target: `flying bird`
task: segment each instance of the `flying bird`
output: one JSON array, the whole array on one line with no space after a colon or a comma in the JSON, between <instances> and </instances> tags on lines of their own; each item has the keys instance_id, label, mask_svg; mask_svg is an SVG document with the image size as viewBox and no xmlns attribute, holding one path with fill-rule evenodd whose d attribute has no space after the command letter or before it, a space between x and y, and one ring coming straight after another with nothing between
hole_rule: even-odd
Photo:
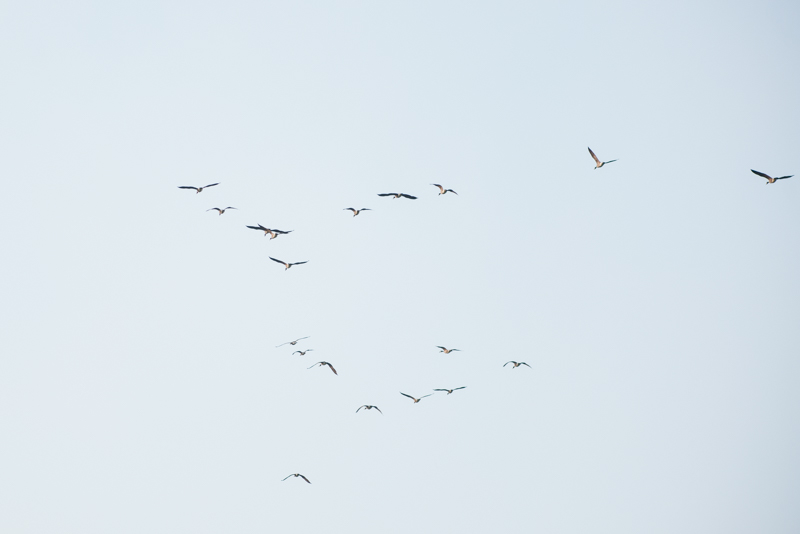
<instances>
[{"instance_id":1,"label":"flying bird","mask_svg":"<svg viewBox=\"0 0 800 534\"><path fill-rule=\"evenodd\" d=\"M178 188L185 189L192 189L196 190L196 193L201 193L204 189L218 185L220 184L218 183L214 183L202 187L188 186L178 186Z\"/></svg>"},{"instance_id":2,"label":"flying bird","mask_svg":"<svg viewBox=\"0 0 800 534\"><path fill-rule=\"evenodd\" d=\"M443 349L439 352L443 353L448 354L451 352L456 351L460 351L460 349L448 349L442 346L437 346L437 348Z\"/></svg>"},{"instance_id":3,"label":"flying bird","mask_svg":"<svg viewBox=\"0 0 800 534\"><path fill-rule=\"evenodd\" d=\"M382 414L382 412L377 406L369 405L363 405L357 409L356 413L358 413L359 410L363 408L367 410L373 409L373 408L377 410L378 412Z\"/></svg>"},{"instance_id":4,"label":"flying bird","mask_svg":"<svg viewBox=\"0 0 800 534\"><path fill-rule=\"evenodd\" d=\"M448 193L446 192L451 192L457 195L458 195L458 193L451 189L445 189L442 185L438 184L430 184L439 188L440 192L439 195L442 195Z\"/></svg>"},{"instance_id":5,"label":"flying bird","mask_svg":"<svg viewBox=\"0 0 800 534\"><path fill-rule=\"evenodd\" d=\"M300 353L299 354L302 356L304 356L307 352L312 351L314 350L312 349L307 349L304 351L296 351L292 353L292 355Z\"/></svg>"},{"instance_id":6,"label":"flying bird","mask_svg":"<svg viewBox=\"0 0 800 534\"><path fill-rule=\"evenodd\" d=\"M390 196L396 199L402 197L410 199L417 199L417 197L410 195L402 193L386 193L382 194L378 194L378 196L386 197Z\"/></svg>"},{"instance_id":7,"label":"flying bird","mask_svg":"<svg viewBox=\"0 0 800 534\"><path fill-rule=\"evenodd\" d=\"M465 389L465 387L457 387L459 388L447 389L434 389L434 391L442 391L447 392L448 396L456 390Z\"/></svg>"},{"instance_id":8,"label":"flying bird","mask_svg":"<svg viewBox=\"0 0 800 534\"><path fill-rule=\"evenodd\" d=\"M505 363L503 367L505 367L509 363L513 364L512 370L514 368L520 367L518 366L523 365L530 367L526 362L520 362L510 361Z\"/></svg>"},{"instance_id":9,"label":"flying bird","mask_svg":"<svg viewBox=\"0 0 800 534\"><path fill-rule=\"evenodd\" d=\"M306 482L310 484L310 482L304 475L298 473L294 474L291 474L289 475L281 481L284 481L291 477L299 477L306 481Z\"/></svg>"},{"instance_id":10,"label":"flying bird","mask_svg":"<svg viewBox=\"0 0 800 534\"><path fill-rule=\"evenodd\" d=\"M269 239L275 239L278 235L287 234L294 231L283 231L276 229L269 229L260 224L256 226L252 226L246 225L246 227L255 230L264 231L265 235L269 235L272 237Z\"/></svg>"},{"instance_id":11,"label":"flying bird","mask_svg":"<svg viewBox=\"0 0 800 534\"><path fill-rule=\"evenodd\" d=\"M238 208L228 206L227 208L221 209L217 207L212 208L207 210L207 211L211 211L214 210L218 211L219 215L221 215L226 211L230 209L232 209L236 210Z\"/></svg>"},{"instance_id":12,"label":"flying bird","mask_svg":"<svg viewBox=\"0 0 800 534\"><path fill-rule=\"evenodd\" d=\"M400 393L400 394L413 400L415 404L416 403L417 403L422 399L428 396L430 396L433 394L430 394L423 396L419 398L416 398L401 392Z\"/></svg>"},{"instance_id":13,"label":"flying bird","mask_svg":"<svg viewBox=\"0 0 800 534\"><path fill-rule=\"evenodd\" d=\"M604 162L601 162L590 148L587 147L592 157L595 161L596 165L595 169L603 167L605 164L617 161L617 159Z\"/></svg>"},{"instance_id":14,"label":"flying bird","mask_svg":"<svg viewBox=\"0 0 800 534\"><path fill-rule=\"evenodd\" d=\"M344 209L345 211L348 210L353 212L353 215L354 217L358 215L363 211L371 211L371 209L367 208L355 209L351 207L352 208L346 208Z\"/></svg>"},{"instance_id":15,"label":"flying bird","mask_svg":"<svg viewBox=\"0 0 800 534\"><path fill-rule=\"evenodd\" d=\"M307 261L299 262L289 263L270 257L270 259L285 266L285 270L288 270L291 266L303 264L307 263Z\"/></svg>"},{"instance_id":16,"label":"flying bird","mask_svg":"<svg viewBox=\"0 0 800 534\"><path fill-rule=\"evenodd\" d=\"M275 347L277 348L284 345L288 344L293 346L295 345L301 340L309 338L311 336L307 336L305 337L299 338L293 341L283 343Z\"/></svg>"},{"instance_id":17,"label":"flying bird","mask_svg":"<svg viewBox=\"0 0 800 534\"><path fill-rule=\"evenodd\" d=\"M318 362L307 369L310 369L318 365L321 366L328 366L332 371L332 372L338 376L338 374L334 367L329 363L328 362L320 361L322 362Z\"/></svg>"},{"instance_id":18,"label":"flying bird","mask_svg":"<svg viewBox=\"0 0 800 534\"><path fill-rule=\"evenodd\" d=\"M789 178L793 177L793 175L778 177L774 178L764 173L759 172L751 169L751 172L766 179L767 180L767 184L773 183L777 180L780 180Z\"/></svg>"}]
</instances>

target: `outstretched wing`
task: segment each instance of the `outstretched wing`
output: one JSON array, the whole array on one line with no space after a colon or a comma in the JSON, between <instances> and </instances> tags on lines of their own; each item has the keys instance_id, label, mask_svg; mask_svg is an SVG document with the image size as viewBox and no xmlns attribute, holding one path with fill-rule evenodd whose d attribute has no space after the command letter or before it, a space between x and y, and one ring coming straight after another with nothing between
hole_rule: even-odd
<instances>
[{"instance_id":1,"label":"outstretched wing","mask_svg":"<svg viewBox=\"0 0 800 534\"><path fill-rule=\"evenodd\" d=\"M256 230L265 231L266 229L261 225L256 226L252 226L246 225L247 228Z\"/></svg>"},{"instance_id":2,"label":"outstretched wing","mask_svg":"<svg viewBox=\"0 0 800 534\"><path fill-rule=\"evenodd\" d=\"M768 180L772 179L770 176L764 173L751 169L751 172Z\"/></svg>"},{"instance_id":3,"label":"outstretched wing","mask_svg":"<svg viewBox=\"0 0 800 534\"><path fill-rule=\"evenodd\" d=\"M433 394L429 394L427 395L422 396L418 399L422 400L420 399L424 398L428 396L430 396Z\"/></svg>"},{"instance_id":4,"label":"outstretched wing","mask_svg":"<svg viewBox=\"0 0 800 534\"><path fill-rule=\"evenodd\" d=\"M410 199L417 199L417 197L411 195L405 194L400 194L400 196Z\"/></svg>"},{"instance_id":5,"label":"outstretched wing","mask_svg":"<svg viewBox=\"0 0 800 534\"><path fill-rule=\"evenodd\" d=\"M438 187L440 191L440 193L444 193L445 190L444 189L442 185L438 184L429 184Z\"/></svg>"},{"instance_id":6,"label":"outstretched wing","mask_svg":"<svg viewBox=\"0 0 800 534\"><path fill-rule=\"evenodd\" d=\"M518 362L510 361L508 362L507 362L502 366L504 367L510 363L515 364Z\"/></svg>"},{"instance_id":7,"label":"outstretched wing","mask_svg":"<svg viewBox=\"0 0 800 534\"><path fill-rule=\"evenodd\" d=\"M218 183L212 183L214 184L210 184L203 187L204 188L212 187L220 184Z\"/></svg>"},{"instance_id":8,"label":"outstretched wing","mask_svg":"<svg viewBox=\"0 0 800 534\"><path fill-rule=\"evenodd\" d=\"M198 189L197 187L191 186L178 186L178 188L185 189L192 189L197 191Z\"/></svg>"},{"instance_id":9,"label":"outstretched wing","mask_svg":"<svg viewBox=\"0 0 800 534\"><path fill-rule=\"evenodd\" d=\"M446 392L450 390L445 389L434 389L434 391L444 391Z\"/></svg>"},{"instance_id":10,"label":"outstretched wing","mask_svg":"<svg viewBox=\"0 0 800 534\"><path fill-rule=\"evenodd\" d=\"M309 261L302 261L304 262L298 262L292 263L289 265L298 265L307 263Z\"/></svg>"},{"instance_id":11,"label":"outstretched wing","mask_svg":"<svg viewBox=\"0 0 800 534\"><path fill-rule=\"evenodd\" d=\"M304 475L300 474L299 476L308 483L310 484L310 482Z\"/></svg>"},{"instance_id":12,"label":"outstretched wing","mask_svg":"<svg viewBox=\"0 0 800 534\"><path fill-rule=\"evenodd\" d=\"M787 175L789 176L776 177L773 179L778 180L785 179L793 177L795 175Z\"/></svg>"},{"instance_id":13,"label":"outstretched wing","mask_svg":"<svg viewBox=\"0 0 800 534\"><path fill-rule=\"evenodd\" d=\"M378 194L378 196L386 197L387 196L395 196L398 194L394 193L387 193L383 194Z\"/></svg>"},{"instance_id":14,"label":"outstretched wing","mask_svg":"<svg viewBox=\"0 0 800 534\"><path fill-rule=\"evenodd\" d=\"M310 369L314 367L315 366L320 365L326 363L324 362L318 362L314 364L308 368L306 369Z\"/></svg>"},{"instance_id":15,"label":"outstretched wing","mask_svg":"<svg viewBox=\"0 0 800 534\"><path fill-rule=\"evenodd\" d=\"M212 208L205 211L210 211L214 210L221 211L223 211L219 209L221 208ZM226 209L228 209L227 207Z\"/></svg>"},{"instance_id":16,"label":"outstretched wing","mask_svg":"<svg viewBox=\"0 0 800 534\"><path fill-rule=\"evenodd\" d=\"M462 387L454 388L453 391L457 390L464 389L467 387L466 386Z\"/></svg>"},{"instance_id":17,"label":"outstretched wing","mask_svg":"<svg viewBox=\"0 0 800 534\"><path fill-rule=\"evenodd\" d=\"M519 366L520 365L524 365L529 367L530 369L531 365L530 367L527 363L523 362L520 362Z\"/></svg>"},{"instance_id":18,"label":"outstretched wing","mask_svg":"<svg viewBox=\"0 0 800 534\"><path fill-rule=\"evenodd\" d=\"M604 162L604 164L606 164L617 161L616 159L614 160L612 160Z\"/></svg>"},{"instance_id":19,"label":"outstretched wing","mask_svg":"<svg viewBox=\"0 0 800 534\"><path fill-rule=\"evenodd\" d=\"M601 162L600 161L595 154L591 149L587 147L590 154L597 164L600 165Z\"/></svg>"},{"instance_id":20,"label":"outstretched wing","mask_svg":"<svg viewBox=\"0 0 800 534\"><path fill-rule=\"evenodd\" d=\"M330 363L326 363L327 366L331 369L334 374L338 376L338 372L335 369Z\"/></svg>"},{"instance_id":21,"label":"outstretched wing","mask_svg":"<svg viewBox=\"0 0 800 534\"><path fill-rule=\"evenodd\" d=\"M270 257L271 260L281 264L285 266L288 265L287 263L280 260L276 259L272 257Z\"/></svg>"},{"instance_id":22,"label":"outstretched wing","mask_svg":"<svg viewBox=\"0 0 800 534\"><path fill-rule=\"evenodd\" d=\"M404 393L400 392L400 394L409 398L413 400L415 400L415 398L411 396Z\"/></svg>"},{"instance_id":23,"label":"outstretched wing","mask_svg":"<svg viewBox=\"0 0 800 534\"><path fill-rule=\"evenodd\" d=\"M291 474L289 475L283 479L281 480L284 481L289 478L293 476L295 476Z\"/></svg>"},{"instance_id":24,"label":"outstretched wing","mask_svg":"<svg viewBox=\"0 0 800 534\"><path fill-rule=\"evenodd\" d=\"M444 192L452 192L452 193L457 195L459 194L455 191L451 189L448 189Z\"/></svg>"},{"instance_id":25,"label":"outstretched wing","mask_svg":"<svg viewBox=\"0 0 800 534\"><path fill-rule=\"evenodd\" d=\"M356 413L358 413L360 410L361 409L366 407L366 405L363 405L357 409Z\"/></svg>"},{"instance_id":26,"label":"outstretched wing","mask_svg":"<svg viewBox=\"0 0 800 534\"><path fill-rule=\"evenodd\" d=\"M373 406L373 408L375 408L378 412L382 414L382 412L377 406Z\"/></svg>"}]
</instances>

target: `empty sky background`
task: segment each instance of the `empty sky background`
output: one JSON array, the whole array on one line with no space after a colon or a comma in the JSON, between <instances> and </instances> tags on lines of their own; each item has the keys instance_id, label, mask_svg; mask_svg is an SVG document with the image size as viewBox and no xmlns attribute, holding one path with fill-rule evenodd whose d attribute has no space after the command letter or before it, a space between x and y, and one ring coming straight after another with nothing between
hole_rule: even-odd
<instances>
[{"instance_id":1,"label":"empty sky background","mask_svg":"<svg viewBox=\"0 0 800 534\"><path fill-rule=\"evenodd\" d=\"M2 182L0 292L0 531L19 533L225 533L302 532L793 533L800 530L800 254L800 176L767 186L749 170L800 175L799 3L795 2L90 2L1 2L0 8L0 175ZM259 224L295 232L272 241L244 226ZM467 389L413 403L398 391L418 396L459 385ZM306 357L275 345L303 336ZM595 171L586 147L617 162ZM417 194L417 201L378 198L376 192ZM285 271L267 257L310 263ZM199 195L176 186L221 183ZM460 195L437 196L431 181L454 188ZM526 360L532 368L501 367L508 360ZM385 412L355 412L361 404L376 404ZM329 360L340 373L307 366ZM355 219L343 207L373 208ZM440 355L435 345L458 347L462 352ZM280 480L298 471L312 481ZM239 207L221 217L205 209Z\"/></svg>"}]
</instances>

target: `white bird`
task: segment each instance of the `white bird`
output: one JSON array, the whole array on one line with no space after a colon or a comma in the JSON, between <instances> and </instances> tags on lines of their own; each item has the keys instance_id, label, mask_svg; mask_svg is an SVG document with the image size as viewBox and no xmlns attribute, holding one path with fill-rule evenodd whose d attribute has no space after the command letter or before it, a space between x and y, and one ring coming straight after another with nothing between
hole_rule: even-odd
<instances>
[{"instance_id":1,"label":"white bird","mask_svg":"<svg viewBox=\"0 0 800 534\"><path fill-rule=\"evenodd\" d=\"M617 159L604 162L601 162L590 148L587 147L592 157L595 161L596 165L595 169L603 167L605 164L617 161Z\"/></svg>"},{"instance_id":2,"label":"white bird","mask_svg":"<svg viewBox=\"0 0 800 534\"><path fill-rule=\"evenodd\" d=\"M363 211L371 211L371 209L367 208L355 209L351 207L352 208L347 208L343 209L346 211L348 210L353 212L353 215L354 217L358 215Z\"/></svg>"},{"instance_id":3,"label":"white bird","mask_svg":"<svg viewBox=\"0 0 800 534\"><path fill-rule=\"evenodd\" d=\"M784 176L778 177L774 177L774 178L764 173L759 172L751 169L751 172L766 179L767 180L766 184L775 183L776 179L777 180L787 179L793 177L793 175Z\"/></svg>"},{"instance_id":4,"label":"white bird","mask_svg":"<svg viewBox=\"0 0 800 534\"><path fill-rule=\"evenodd\" d=\"M270 257L270 259L285 266L285 270L288 270L291 266L303 264L307 263L308 261L289 263Z\"/></svg>"},{"instance_id":5,"label":"white bird","mask_svg":"<svg viewBox=\"0 0 800 534\"><path fill-rule=\"evenodd\" d=\"M238 208L228 206L227 208L221 209L217 207L206 210L209 211L215 210L219 212L219 215L221 215L226 211L230 209L232 209L236 210Z\"/></svg>"},{"instance_id":6,"label":"white bird","mask_svg":"<svg viewBox=\"0 0 800 534\"><path fill-rule=\"evenodd\" d=\"M178 186L178 188L185 189L192 189L196 190L196 193L201 193L204 189L218 185L220 184L218 183L214 183L202 187L188 186Z\"/></svg>"},{"instance_id":7,"label":"white bird","mask_svg":"<svg viewBox=\"0 0 800 534\"><path fill-rule=\"evenodd\" d=\"M457 195L458 195L458 193L451 189L445 189L442 185L438 184L430 184L439 188L440 192L439 195L446 194L447 192L451 192Z\"/></svg>"}]
</instances>

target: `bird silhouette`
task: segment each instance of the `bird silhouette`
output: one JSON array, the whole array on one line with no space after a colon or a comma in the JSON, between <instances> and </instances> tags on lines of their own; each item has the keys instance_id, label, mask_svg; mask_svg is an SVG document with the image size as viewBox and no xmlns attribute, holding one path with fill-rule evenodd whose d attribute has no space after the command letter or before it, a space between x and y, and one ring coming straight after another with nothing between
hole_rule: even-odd
<instances>
[{"instance_id":1,"label":"bird silhouette","mask_svg":"<svg viewBox=\"0 0 800 534\"><path fill-rule=\"evenodd\" d=\"M357 409L356 413L362 409L363 408L367 410L373 409L373 408L377 410L378 412L382 414L382 412L377 406L369 405L363 405Z\"/></svg>"},{"instance_id":2,"label":"bird silhouette","mask_svg":"<svg viewBox=\"0 0 800 534\"><path fill-rule=\"evenodd\" d=\"M451 352L456 351L460 351L460 349L448 349L442 346L437 346L437 348L443 349L439 352L443 353L448 354Z\"/></svg>"},{"instance_id":3,"label":"bird silhouette","mask_svg":"<svg viewBox=\"0 0 800 534\"><path fill-rule=\"evenodd\" d=\"M617 159L604 162L601 162L590 148L587 147L592 157L595 161L596 165L595 169L603 167L606 164L617 161Z\"/></svg>"},{"instance_id":4,"label":"bird silhouette","mask_svg":"<svg viewBox=\"0 0 800 534\"><path fill-rule=\"evenodd\" d=\"M309 480L303 475L298 473L294 474L291 474L284 478L282 481L284 481L291 477L299 477L306 481L307 483L311 484Z\"/></svg>"},{"instance_id":5,"label":"bird silhouette","mask_svg":"<svg viewBox=\"0 0 800 534\"><path fill-rule=\"evenodd\" d=\"M201 193L204 189L218 185L220 184L218 183L214 183L202 187L188 186L178 186L178 188L185 189L192 189L196 190L196 193Z\"/></svg>"},{"instance_id":6,"label":"bird silhouette","mask_svg":"<svg viewBox=\"0 0 800 534\"><path fill-rule=\"evenodd\" d=\"M312 349L307 349L304 351L296 351L292 353L292 355L300 353L299 354L302 356L304 356L307 352L312 351L314 350Z\"/></svg>"},{"instance_id":7,"label":"bird silhouette","mask_svg":"<svg viewBox=\"0 0 800 534\"><path fill-rule=\"evenodd\" d=\"M442 391L447 392L448 396L456 390L465 389L465 387L457 387L459 388L447 389L434 389L434 391Z\"/></svg>"},{"instance_id":8,"label":"bird silhouette","mask_svg":"<svg viewBox=\"0 0 800 534\"><path fill-rule=\"evenodd\" d=\"M238 208L228 206L228 207L222 209L217 207L216 207L206 210L209 211L215 210L219 212L219 215L221 215L226 211L230 209L232 209L236 210Z\"/></svg>"},{"instance_id":9,"label":"bird silhouette","mask_svg":"<svg viewBox=\"0 0 800 534\"><path fill-rule=\"evenodd\" d=\"M402 197L410 199L417 199L417 197L410 195L402 193L385 193L383 194L378 194L378 196L387 197L391 196L392 197L396 199Z\"/></svg>"},{"instance_id":10,"label":"bird silhouette","mask_svg":"<svg viewBox=\"0 0 800 534\"><path fill-rule=\"evenodd\" d=\"M458 193L451 189L445 189L442 185L438 184L430 184L439 188L440 191L439 194L440 195L446 194L447 192L451 192L457 195L458 195Z\"/></svg>"},{"instance_id":11,"label":"bird silhouette","mask_svg":"<svg viewBox=\"0 0 800 534\"><path fill-rule=\"evenodd\" d=\"M400 393L400 394L413 400L415 404L416 403L417 403L422 399L428 396L430 396L433 394L430 394L417 398L414 397L401 392Z\"/></svg>"},{"instance_id":12,"label":"bird silhouette","mask_svg":"<svg viewBox=\"0 0 800 534\"><path fill-rule=\"evenodd\" d=\"M328 366L334 374L338 376L338 374L334 367L329 363L324 361L322 361L316 363L307 369L310 369L318 365L321 366Z\"/></svg>"},{"instance_id":13,"label":"bird silhouette","mask_svg":"<svg viewBox=\"0 0 800 534\"><path fill-rule=\"evenodd\" d=\"M367 208L355 209L351 207L352 208L347 208L343 209L346 211L348 210L353 212L354 217L358 215L363 211L371 211L371 209Z\"/></svg>"},{"instance_id":14,"label":"bird silhouette","mask_svg":"<svg viewBox=\"0 0 800 534\"><path fill-rule=\"evenodd\" d=\"M514 368L520 367L518 366L523 365L530 367L526 362L522 362L508 361L510 362L506 362L503 367L505 367L509 363L513 364L512 370Z\"/></svg>"},{"instance_id":15,"label":"bird silhouette","mask_svg":"<svg viewBox=\"0 0 800 534\"><path fill-rule=\"evenodd\" d=\"M784 176L778 177L774 177L774 178L764 173L757 171L751 169L751 172L766 179L767 180L766 184L776 183L774 182L777 180L787 179L793 177L793 175Z\"/></svg>"},{"instance_id":16,"label":"bird silhouette","mask_svg":"<svg viewBox=\"0 0 800 534\"><path fill-rule=\"evenodd\" d=\"M311 336L305 336L307 337L302 337L297 339L293 341L283 343L275 347L277 348L288 344L293 346L295 345L301 340L309 338Z\"/></svg>"},{"instance_id":17,"label":"bird silhouette","mask_svg":"<svg viewBox=\"0 0 800 534\"><path fill-rule=\"evenodd\" d=\"M303 264L307 263L309 261L306 261L290 263L285 262L272 257L270 257L271 260L281 264L285 266L285 270L288 270L291 266Z\"/></svg>"}]
</instances>

